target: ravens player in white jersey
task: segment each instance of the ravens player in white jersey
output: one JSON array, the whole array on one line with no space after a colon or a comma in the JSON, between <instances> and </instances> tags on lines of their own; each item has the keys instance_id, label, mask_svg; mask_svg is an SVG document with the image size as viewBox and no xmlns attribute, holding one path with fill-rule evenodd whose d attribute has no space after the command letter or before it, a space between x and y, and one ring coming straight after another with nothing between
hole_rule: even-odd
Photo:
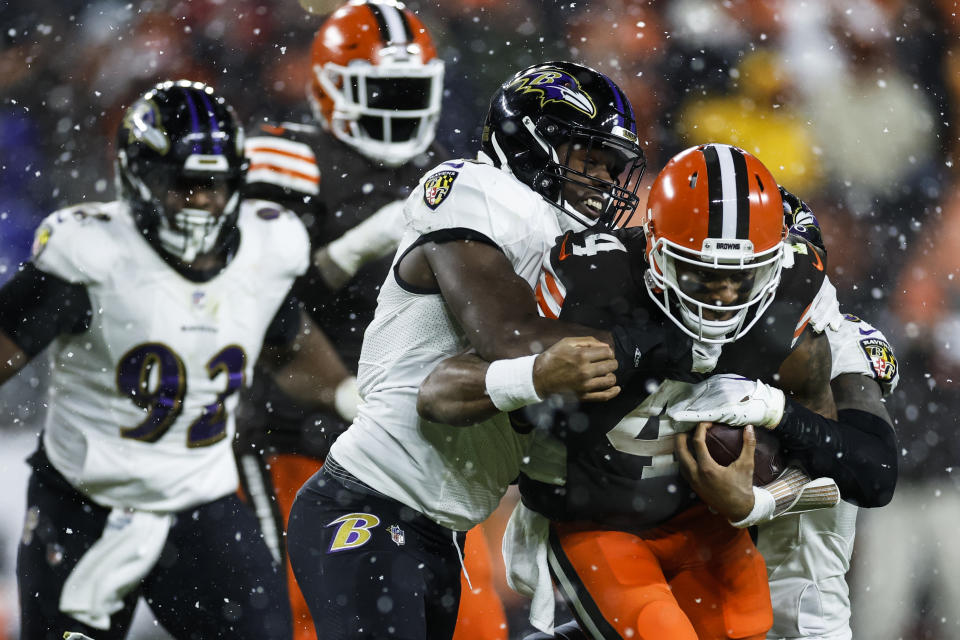
<instances>
[{"instance_id":1,"label":"ravens player in white jersey","mask_svg":"<svg viewBox=\"0 0 960 640\"><path fill-rule=\"evenodd\" d=\"M543 254L565 227L584 224L608 208L615 211L636 207L636 188L644 164L631 105L619 87L603 74L574 63L554 62L527 67L504 83L492 98L478 160L450 160L427 172L404 205L405 231L390 272L381 289L376 314L364 337L358 379L363 400L353 424L333 445L323 471L311 478L299 493L291 513L288 542L293 568L323 638L373 637L450 638L457 609L463 533L489 516L518 472L530 439L501 416L464 429L420 420L415 409L419 384L437 362L470 346L492 359L526 356L567 336L598 334L592 362L579 361L557 385L584 395L613 387L611 334L539 318L531 293ZM529 379L529 359L522 359L515 371L504 372L500 397L505 400ZM621 350L626 361L633 367L633 346Z\"/></svg>"},{"instance_id":2,"label":"ravens player in white jersey","mask_svg":"<svg viewBox=\"0 0 960 640\"><path fill-rule=\"evenodd\" d=\"M306 96L313 113L302 122L261 123L247 139L246 149L251 165L246 192L285 204L302 216L314 248L312 265L295 290L309 313L333 343L340 360L329 364L356 372L364 330L373 318L377 295L403 231L402 203L424 171L449 157L434 139L441 106L444 64L438 56L428 28L413 11L392 0L371 0L344 4L324 19L314 37L309 60L311 73ZM352 374L334 391L335 411L306 412L267 378L260 375L248 398L242 398L238 449L242 484L260 512L268 515L262 526L281 557L284 526L297 489L321 467L330 445L355 416L358 399ZM487 542L479 526L468 535L465 552L471 588L465 592L457 627L457 640L507 640L506 617L493 585ZM296 639L314 638L313 622L292 574L288 571Z\"/></svg>"},{"instance_id":3,"label":"ravens player in white jersey","mask_svg":"<svg viewBox=\"0 0 960 640\"><path fill-rule=\"evenodd\" d=\"M338 381L318 365L318 353L330 348L289 292L294 279L305 271L310 257L307 233L295 215L272 202L242 198L244 176L243 131L230 107L208 85L187 81L159 83L128 108L116 137L117 201L90 202L53 212L38 228L31 258L0 290L0 381L7 379L48 346L52 363L49 408L37 451L32 456L25 525L18 561L22 638L54 639L70 630L103 640L125 638L138 597L144 598L162 625L177 638L290 638L291 624L283 572L267 548L252 510L237 497L238 478L232 450L237 392L250 382L255 362L269 363L280 386L306 404L320 404L319 390Z\"/></svg>"}]
</instances>

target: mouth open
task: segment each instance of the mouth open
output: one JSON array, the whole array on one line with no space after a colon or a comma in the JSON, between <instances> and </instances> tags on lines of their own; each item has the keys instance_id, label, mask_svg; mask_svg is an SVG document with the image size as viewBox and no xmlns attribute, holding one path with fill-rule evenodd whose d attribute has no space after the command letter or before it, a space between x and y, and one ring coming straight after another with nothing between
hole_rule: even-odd
<instances>
[{"instance_id":1,"label":"mouth open","mask_svg":"<svg viewBox=\"0 0 960 640\"><path fill-rule=\"evenodd\" d=\"M594 219L598 218L604 212L604 199L597 195L592 194L581 199L576 202L575 207L577 210Z\"/></svg>"}]
</instances>

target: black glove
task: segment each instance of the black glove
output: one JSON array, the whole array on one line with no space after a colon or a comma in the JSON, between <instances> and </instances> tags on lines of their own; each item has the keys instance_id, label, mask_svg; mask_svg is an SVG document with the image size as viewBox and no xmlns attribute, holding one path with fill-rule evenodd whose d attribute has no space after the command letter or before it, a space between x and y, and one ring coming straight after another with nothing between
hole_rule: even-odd
<instances>
[{"instance_id":1,"label":"black glove","mask_svg":"<svg viewBox=\"0 0 960 640\"><path fill-rule=\"evenodd\" d=\"M789 227L789 233L804 238L826 254L826 250L818 220L807 204L780 185L779 190L782 198L785 222Z\"/></svg>"}]
</instances>

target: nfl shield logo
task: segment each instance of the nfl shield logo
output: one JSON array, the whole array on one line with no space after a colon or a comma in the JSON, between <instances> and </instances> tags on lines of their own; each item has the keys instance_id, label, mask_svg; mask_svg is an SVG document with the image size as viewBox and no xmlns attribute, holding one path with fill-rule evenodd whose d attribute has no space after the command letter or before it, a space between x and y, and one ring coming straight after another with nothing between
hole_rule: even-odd
<instances>
[{"instance_id":1,"label":"nfl shield logo","mask_svg":"<svg viewBox=\"0 0 960 640\"><path fill-rule=\"evenodd\" d=\"M405 534L398 526L394 524L387 528L391 536L392 541L399 546L405 544Z\"/></svg>"}]
</instances>

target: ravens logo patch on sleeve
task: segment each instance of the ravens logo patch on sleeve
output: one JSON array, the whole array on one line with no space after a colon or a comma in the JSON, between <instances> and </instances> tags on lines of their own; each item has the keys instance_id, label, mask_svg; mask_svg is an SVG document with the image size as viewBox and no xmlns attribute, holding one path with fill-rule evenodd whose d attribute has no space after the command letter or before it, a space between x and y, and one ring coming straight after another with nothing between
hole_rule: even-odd
<instances>
[{"instance_id":1,"label":"ravens logo patch on sleeve","mask_svg":"<svg viewBox=\"0 0 960 640\"><path fill-rule=\"evenodd\" d=\"M52 229L50 225L46 224L42 224L36 231L33 244L31 250L31 258L37 258L46 246L52 234Z\"/></svg>"},{"instance_id":2,"label":"ravens logo patch on sleeve","mask_svg":"<svg viewBox=\"0 0 960 640\"><path fill-rule=\"evenodd\" d=\"M424 190L423 198L425 203L430 209L434 210L444 201L451 191L454 183L459 173L451 170L443 170L430 175L424 182L423 186Z\"/></svg>"},{"instance_id":3,"label":"ravens logo patch on sleeve","mask_svg":"<svg viewBox=\"0 0 960 640\"><path fill-rule=\"evenodd\" d=\"M860 345L871 365L874 375L878 381L888 383L893 380L896 375L898 366L897 361L892 348L889 343L882 339L878 338L869 338L860 340Z\"/></svg>"}]
</instances>

